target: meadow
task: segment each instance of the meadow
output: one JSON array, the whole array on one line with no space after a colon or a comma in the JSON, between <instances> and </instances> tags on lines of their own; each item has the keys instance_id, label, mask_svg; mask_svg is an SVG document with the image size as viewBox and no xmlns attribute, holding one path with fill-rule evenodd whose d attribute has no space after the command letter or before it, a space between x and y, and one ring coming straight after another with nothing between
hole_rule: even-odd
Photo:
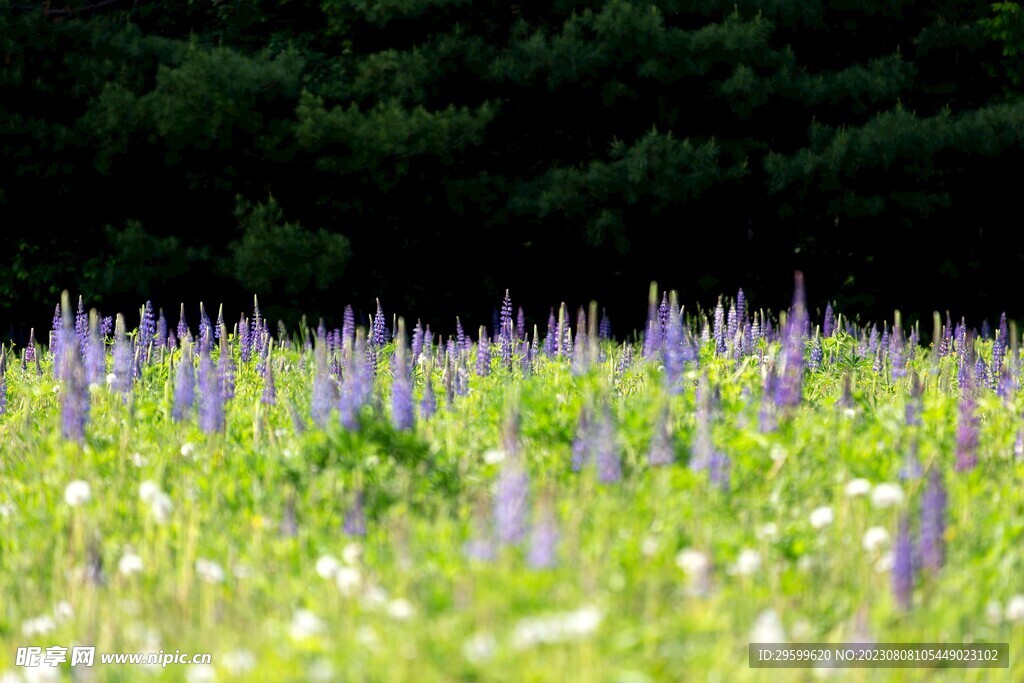
<instances>
[{"instance_id":1,"label":"meadow","mask_svg":"<svg viewBox=\"0 0 1024 683\"><path fill-rule=\"evenodd\" d=\"M137 314L106 319L65 298L41 344L5 348L0 402L0 681L609 681L1024 681L1024 456L1019 335L1007 320L979 329L938 316L926 331L894 319L861 324L831 310L808 312L799 277L793 302L778 313L755 308L739 293L700 310L652 287L645 330L617 335L599 308L557 307L532 325L506 295L496 328L457 329L443 339L418 322L384 313L359 323L347 308L341 328L278 329L255 309L236 320L185 308L175 326L149 303ZM1010 669L751 669L748 642L1010 642ZM18 647L94 645L98 652L210 652L210 664L59 666L16 666Z\"/></svg>"}]
</instances>

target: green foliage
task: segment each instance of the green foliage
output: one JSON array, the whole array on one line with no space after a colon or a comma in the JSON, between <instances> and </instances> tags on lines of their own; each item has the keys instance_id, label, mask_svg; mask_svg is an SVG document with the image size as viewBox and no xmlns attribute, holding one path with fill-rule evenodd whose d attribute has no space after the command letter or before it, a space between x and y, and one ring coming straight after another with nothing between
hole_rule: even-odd
<instances>
[{"instance_id":1,"label":"green foliage","mask_svg":"<svg viewBox=\"0 0 1024 683\"><path fill-rule=\"evenodd\" d=\"M238 283L257 292L296 297L305 292L329 290L341 277L349 256L349 242L343 235L330 233L324 230L309 231L297 223L284 221L284 212L272 196L267 201L253 206L239 198L236 210L240 225L241 238L229 246L232 274Z\"/></svg>"},{"instance_id":2,"label":"green foliage","mask_svg":"<svg viewBox=\"0 0 1024 683\"><path fill-rule=\"evenodd\" d=\"M0 2L0 150L6 162L0 169L0 274L8 276L0 311L18 322L65 285L96 297L183 291L177 264L205 253L228 297L272 280L294 300L306 289L310 309L326 309L324 277L298 264L285 284L279 265L268 280L237 282L258 273L259 244L305 243L296 254L327 245L333 263L349 253L344 273L330 283L367 302L386 289L448 308L466 279L484 283L471 305L482 308L486 289L514 281L525 258L550 275L546 285L575 287L558 255L573 251L605 273L613 263L617 289L637 288L661 273L683 278L679 286L705 290L707 273L678 274L664 240L700 231L716 250L741 250L715 277L735 283L758 279L756 263L833 260L817 274L824 290L838 291L878 254L879 231L886 230L908 245L922 232L993 223L1013 209L1008 179L1019 165L1017 110L1020 95L1021 12L1019 3L750 0L553 2L542 6L453 0L193 1L168 7L142 3L35 5ZM108 230L135 220L161 243L152 248L184 250L165 259L174 289L145 269L112 272L105 249L122 265L136 258ZM239 235L234 197L255 201L273 195L288 209L288 239ZM1022 265L1000 245L978 238L964 251L1007 272ZM466 262L450 246L469 243L507 258ZM396 259L385 280L375 258L388 251ZM858 293L881 292L887 283L860 281ZM71 238L39 226L75 225ZM67 261L91 264L84 278L71 266ZM56 279L44 288L20 283Z\"/></svg>"}]
</instances>

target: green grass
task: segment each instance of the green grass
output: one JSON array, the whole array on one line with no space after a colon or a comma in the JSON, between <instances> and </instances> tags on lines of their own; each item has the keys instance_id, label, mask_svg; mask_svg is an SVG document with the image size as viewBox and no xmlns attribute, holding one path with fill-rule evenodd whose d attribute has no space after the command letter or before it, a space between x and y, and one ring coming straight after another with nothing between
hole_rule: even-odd
<instances>
[{"instance_id":1,"label":"green grass","mask_svg":"<svg viewBox=\"0 0 1024 683\"><path fill-rule=\"evenodd\" d=\"M763 371L755 359L716 359L706 347L699 366L722 396L712 428L714 444L731 458L731 486L724 492L686 465L695 429L696 370L689 363L685 392L668 397L657 366L638 361L620 377L615 373L616 349L584 376L573 375L568 361L541 358L529 378L494 363L490 377L470 376L469 393L446 406L440 368L431 373L440 409L408 434L390 427L388 363L381 359L376 386L381 407L365 412L360 431L313 427L308 418L313 354L274 349L278 405L261 406L262 381L253 365L240 367L224 434L203 435L195 418L172 422L173 376L165 359L147 367L127 401L107 387L93 387L86 441L79 445L60 438L60 393L47 361L24 370L16 362L7 370L8 402L0 426L0 672L24 673L13 665L17 646L88 644L103 652L211 652L217 681L546 681L817 681L809 670L750 670L746 650L758 617L773 609L790 641L856 641L859 627L878 642L1010 642L1010 669L931 671L908 669L835 671L832 677L847 681L1024 681L1024 623L1003 619L1007 601L1024 591L1024 463L1013 453L1023 402L982 391L980 464L971 472L954 472L957 395L953 358L938 363L922 348L912 364L925 383L922 425L904 424L911 379L895 380L851 356L856 339L827 340L825 367L805 375L803 405L765 434L757 429ZM485 452L502 446L501 432L512 404L521 415L520 447L531 480L531 507L552 500L560 533L557 567L540 571L526 566L526 547L504 547L493 561L469 560L463 547L488 527L494 485L503 463L485 461ZM923 466L941 468L949 490L948 562L938 574L918 576L910 611L898 610L881 556L861 547L866 530L881 525L895 538L899 513L916 513L923 481L898 479L912 442ZM582 405L606 399L612 409L624 474L621 483L601 484L592 468L573 473L569 452ZM96 663L90 681L207 680L207 669L104 665ZM645 462L655 422L666 401L670 404L677 463L654 469ZM843 488L853 478L900 483L906 496L898 508L876 509L869 497L848 497ZM317 560L324 555L350 560L362 583L349 592L317 574ZM364 491L369 530L364 539L345 536L342 526L356 490ZM138 490L147 479L157 483L174 505L164 524L156 520ZM23 635L25 621L51 614L65 600L72 609L47 635ZM711 560L706 582L682 572L676 557L690 547ZM74 479L89 482L92 498L76 508L65 503L65 489ZM731 571L745 549L757 551L761 566L749 576ZM223 568L223 582L207 583L196 572L199 558ZM117 566L129 551L141 557L142 572L124 577ZM281 535L279 526L290 500L294 506L298 535ZM831 506L835 521L815 530L809 516L818 506ZM853 408L837 407L844 375L852 378ZM246 671L231 665L239 650L252 653L256 668ZM561 631L551 625L557 615L587 609ZM303 611L315 614L318 631L301 635ZM308 429L296 431L287 403L294 402ZM101 558L103 582L88 579L87 566ZM423 365L416 370L417 398L425 381ZM758 532L769 522L778 528L774 539ZM561 642L528 643L538 632Z\"/></svg>"}]
</instances>

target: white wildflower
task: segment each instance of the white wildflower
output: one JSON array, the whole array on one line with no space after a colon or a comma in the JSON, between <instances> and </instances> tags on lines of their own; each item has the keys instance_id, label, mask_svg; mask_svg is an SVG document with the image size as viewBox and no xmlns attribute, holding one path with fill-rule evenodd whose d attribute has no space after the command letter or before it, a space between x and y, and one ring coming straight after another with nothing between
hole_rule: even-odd
<instances>
[{"instance_id":1,"label":"white wildflower","mask_svg":"<svg viewBox=\"0 0 1024 683\"><path fill-rule=\"evenodd\" d=\"M889 532L884 528L877 525L866 530L862 542L863 549L871 553L881 550L885 546L889 544L890 538Z\"/></svg>"},{"instance_id":2,"label":"white wildflower","mask_svg":"<svg viewBox=\"0 0 1024 683\"><path fill-rule=\"evenodd\" d=\"M812 511L810 515L810 523L813 528L819 530L831 524L834 520L834 514L832 508L827 506L821 506Z\"/></svg>"},{"instance_id":3,"label":"white wildflower","mask_svg":"<svg viewBox=\"0 0 1024 683\"><path fill-rule=\"evenodd\" d=\"M750 636L750 642L755 643L786 643L786 634L781 620L777 612L773 609L767 609L760 613L756 619L751 629Z\"/></svg>"},{"instance_id":4,"label":"white wildflower","mask_svg":"<svg viewBox=\"0 0 1024 683\"><path fill-rule=\"evenodd\" d=\"M195 566L196 572L200 579L208 583L218 583L223 582L225 575L222 567L216 562L202 558L196 560Z\"/></svg>"},{"instance_id":5,"label":"white wildflower","mask_svg":"<svg viewBox=\"0 0 1024 683\"><path fill-rule=\"evenodd\" d=\"M1012 623L1024 622L1024 595L1019 594L1010 598L1006 604L1005 613L1006 620Z\"/></svg>"},{"instance_id":6,"label":"white wildflower","mask_svg":"<svg viewBox=\"0 0 1024 683\"><path fill-rule=\"evenodd\" d=\"M141 557L135 553L128 551L119 559L118 566L118 572L123 576L130 576L139 573L143 570L143 563Z\"/></svg>"},{"instance_id":7,"label":"white wildflower","mask_svg":"<svg viewBox=\"0 0 1024 683\"><path fill-rule=\"evenodd\" d=\"M289 631L292 638L296 640L301 640L313 637L320 634L324 629L323 623L319 617L308 609L299 609L294 614Z\"/></svg>"},{"instance_id":8,"label":"white wildflower","mask_svg":"<svg viewBox=\"0 0 1024 683\"><path fill-rule=\"evenodd\" d=\"M316 562L316 571L321 578L330 579L334 578L340 566L340 564L337 559L329 555L322 555Z\"/></svg>"},{"instance_id":9,"label":"white wildflower","mask_svg":"<svg viewBox=\"0 0 1024 683\"><path fill-rule=\"evenodd\" d=\"M873 488L871 494L871 500L873 505L878 508L885 508L897 506L903 501L904 495L900 486L894 483L880 483Z\"/></svg>"},{"instance_id":10,"label":"white wildflower","mask_svg":"<svg viewBox=\"0 0 1024 683\"><path fill-rule=\"evenodd\" d=\"M751 549L743 549L740 553L734 566L734 572L742 576L747 576L755 573L761 568L761 557L758 551Z\"/></svg>"},{"instance_id":11,"label":"white wildflower","mask_svg":"<svg viewBox=\"0 0 1024 683\"><path fill-rule=\"evenodd\" d=\"M869 480L862 478L856 478L848 482L844 488L845 494L849 497L858 497L866 495L870 492L872 486Z\"/></svg>"},{"instance_id":12,"label":"white wildflower","mask_svg":"<svg viewBox=\"0 0 1024 683\"><path fill-rule=\"evenodd\" d=\"M85 503L91 498L91 489L89 484L82 480L76 480L69 483L66 488L64 494L65 501L70 507L75 507Z\"/></svg>"}]
</instances>

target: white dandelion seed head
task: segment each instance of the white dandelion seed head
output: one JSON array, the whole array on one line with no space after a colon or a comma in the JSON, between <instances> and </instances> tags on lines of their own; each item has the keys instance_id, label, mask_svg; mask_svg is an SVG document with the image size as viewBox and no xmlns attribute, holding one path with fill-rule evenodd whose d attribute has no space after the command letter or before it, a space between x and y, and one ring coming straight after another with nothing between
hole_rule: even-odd
<instances>
[{"instance_id":1,"label":"white dandelion seed head","mask_svg":"<svg viewBox=\"0 0 1024 683\"><path fill-rule=\"evenodd\" d=\"M496 464L502 462L506 456L505 450L498 448L492 448L487 450L483 454L483 459L486 464Z\"/></svg>"},{"instance_id":2,"label":"white dandelion seed head","mask_svg":"<svg viewBox=\"0 0 1024 683\"><path fill-rule=\"evenodd\" d=\"M105 379L107 386L112 385L116 382L118 378L115 373L112 372L107 374Z\"/></svg>"},{"instance_id":3,"label":"white dandelion seed head","mask_svg":"<svg viewBox=\"0 0 1024 683\"><path fill-rule=\"evenodd\" d=\"M902 503L904 499L904 495L900 485L893 483L882 483L875 485L871 492L871 497L872 505L878 508L887 508L896 506Z\"/></svg>"},{"instance_id":4,"label":"white dandelion seed head","mask_svg":"<svg viewBox=\"0 0 1024 683\"><path fill-rule=\"evenodd\" d=\"M7 519L11 517L15 513L16 509L13 503L4 503L0 505L0 518Z\"/></svg>"},{"instance_id":5,"label":"white dandelion seed head","mask_svg":"<svg viewBox=\"0 0 1024 683\"><path fill-rule=\"evenodd\" d=\"M142 501L147 504L151 503L155 496L161 492L159 484L152 480L145 480L139 484L139 496Z\"/></svg>"},{"instance_id":6,"label":"white dandelion seed head","mask_svg":"<svg viewBox=\"0 0 1024 683\"><path fill-rule=\"evenodd\" d=\"M317 559L315 567L317 574L322 578L327 579L333 579L341 565L337 559L329 555L323 555Z\"/></svg>"},{"instance_id":7,"label":"white dandelion seed head","mask_svg":"<svg viewBox=\"0 0 1024 683\"><path fill-rule=\"evenodd\" d=\"M738 556L734 568L735 573L742 576L748 576L757 572L761 567L761 555L757 550L749 549L743 549Z\"/></svg>"},{"instance_id":8,"label":"white dandelion seed head","mask_svg":"<svg viewBox=\"0 0 1024 683\"><path fill-rule=\"evenodd\" d=\"M130 456L131 461L135 467L140 468L148 464L148 459L140 453L136 452Z\"/></svg>"},{"instance_id":9,"label":"white dandelion seed head","mask_svg":"<svg viewBox=\"0 0 1024 683\"><path fill-rule=\"evenodd\" d=\"M890 538L889 532L884 528L877 525L866 530L862 542L862 546L867 552L872 553L879 551L889 544Z\"/></svg>"},{"instance_id":10,"label":"white dandelion seed head","mask_svg":"<svg viewBox=\"0 0 1024 683\"><path fill-rule=\"evenodd\" d=\"M316 614L309 610L305 609L299 609L294 613L289 630L290 636L295 640L304 640L318 635L323 632L324 628L323 622Z\"/></svg>"},{"instance_id":11,"label":"white dandelion seed head","mask_svg":"<svg viewBox=\"0 0 1024 683\"><path fill-rule=\"evenodd\" d=\"M195 452L196 448L194 444L190 442L186 442L181 446L180 450L180 454L184 457L192 457Z\"/></svg>"},{"instance_id":12,"label":"white dandelion seed head","mask_svg":"<svg viewBox=\"0 0 1024 683\"><path fill-rule=\"evenodd\" d=\"M872 486L869 480L862 478L856 478L848 482L843 490L848 497L859 497L867 495L871 490Z\"/></svg>"},{"instance_id":13,"label":"white dandelion seed head","mask_svg":"<svg viewBox=\"0 0 1024 683\"><path fill-rule=\"evenodd\" d=\"M689 576L694 577L699 577L704 575L711 567L711 561L709 556L702 551L691 548L685 548L676 555L675 562L676 566Z\"/></svg>"},{"instance_id":14,"label":"white dandelion seed head","mask_svg":"<svg viewBox=\"0 0 1024 683\"><path fill-rule=\"evenodd\" d=\"M660 545L657 536L647 535L641 541L641 553L646 557L651 557L657 553Z\"/></svg>"},{"instance_id":15,"label":"white dandelion seed head","mask_svg":"<svg viewBox=\"0 0 1024 683\"><path fill-rule=\"evenodd\" d=\"M1024 622L1024 595L1019 594L1010 598L1006 604L1005 613L1006 620L1012 623L1017 623Z\"/></svg>"},{"instance_id":16,"label":"white dandelion seed head","mask_svg":"<svg viewBox=\"0 0 1024 683\"><path fill-rule=\"evenodd\" d=\"M828 506L821 506L812 511L810 515L810 523L813 528L819 530L831 524L834 520L834 514L832 508Z\"/></svg>"},{"instance_id":17,"label":"white dandelion seed head","mask_svg":"<svg viewBox=\"0 0 1024 683\"><path fill-rule=\"evenodd\" d=\"M766 609L759 614L753 625L749 636L752 643L785 643L787 639L784 627L781 619L778 613L773 609Z\"/></svg>"},{"instance_id":18,"label":"white dandelion seed head","mask_svg":"<svg viewBox=\"0 0 1024 683\"><path fill-rule=\"evenodd\" d=\"M129 577L139 573L143 570L143 562L140 556L132 552L127 552L118 560L118 572L123 576Z\"/></svg>"},{"instance_id":19,"label":"white dandelion seed head","mask_svg":"<svg viewBox=\"0 0 1024 683\"><path fill-rule=\"evenodd\" d=\"M761 525L757 530L755 534L759 540L774 540L778 538L779 534L779 528L777 523L769 522Z\"/></svg>"},{"instance_id":20,"label":"white dandelion seed head","mask_svg":"<svg viewBox=\"0 0 1024 683\"><path fill-rule=\"evenodd\" d=\"M362 577L359 569L349 566L342 566L337 568L334 575L334 579L339 590L343 596L348 597L353 596L362 584Z\"/></svg>"},{"instance_id":21,"label":"white dandelion seed head","mask_svg":"<svg viewBox=\"0 0 1024 683\"><path fill-rule=\"evenodd\" d=\"M90 486L86 481L80 480L74 480L67 485L64 494L65 502L72 507L77 507L89 501L91 497L91 490Z\"/></svg>"},{"instance_id":22,"label":"white dandelion seed head","mask_svg":"<svg viewBox=\"0 0 1024 683\"><path fill-rule=\"evenodd\" d=\"M409 619L415 614L415 610L413 606L408 600L401 598L397 598L392 600L388 603L387 612L393 618L400 621L404 621Z\"/></svg>"}]
</instances>

